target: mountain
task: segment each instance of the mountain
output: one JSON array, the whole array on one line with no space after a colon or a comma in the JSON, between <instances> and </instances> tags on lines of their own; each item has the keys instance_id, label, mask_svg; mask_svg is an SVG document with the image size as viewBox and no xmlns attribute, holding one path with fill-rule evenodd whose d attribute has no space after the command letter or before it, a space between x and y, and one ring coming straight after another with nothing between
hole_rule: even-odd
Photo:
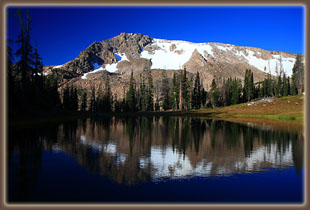
<instances>
[{"instance_id":1,"label":"mountain","mask_svg":"<svg viewBox=\"0 0 310 210\"><path fill-rule=\"evenodd\" d=\"M62 65L54 66L46 66L44 69L44 74L48 74L55 73L61 76L63 84L70 82L87 89L90 85L100 86L103 77L110 77L112 89L118 92L118 95L122 95L123 86L128 83L130 72L133 71L137 80L139 80L139 72L150 69L155 80L161 78L162 73L172 78L172 72L186 68L188 72L194 74L198 71L207 90L213 78L221 78L236 77L243 80L246 69L251 69L254 74L254 78L256 82L264 79L266 73L270 72L275 77L280 71L285 72L287 76L292 76L292 69L296 59L296 54L279 51L269 51L258 48L250 47L244 47L228 44L216 43L212 42L206 43L193 43L185 41L174 41L162 39L157 39L146 35L130 33L122 33L110 39L99 42L94 42L86 49L81 52L78 57Z\"/></svg>"}]
</instances>

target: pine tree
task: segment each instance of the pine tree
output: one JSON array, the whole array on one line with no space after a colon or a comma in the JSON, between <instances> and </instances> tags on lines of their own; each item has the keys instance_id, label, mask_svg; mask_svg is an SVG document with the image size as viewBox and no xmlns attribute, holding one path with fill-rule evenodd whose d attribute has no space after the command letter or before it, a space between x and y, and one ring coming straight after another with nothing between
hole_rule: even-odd
<instances>
[{"instance_id":1,"label":"pine tree","mask_svg":"<svg viewBox=\"0 0 310 210\"><path fill-rule=\"evenodd\" d=\"M250 69L249 72L249 80L248 95L248 101L252 100L254 97L254 90L255 92L254 88L255 90L254 82L254 78L253 71L252 73Z\"/></svg>"},{"instance_id":2,"label":"pine tree","mask_svg":"<svg viewBox=\"0 0 310 210\"><path fill-rule=\"evenodd\" d=\"M104 110L104 105L103 94L101 86L99 86L96 98L96 112L103 112Z\"/></svg>"},{"instance_id":3,"label":"pine tree","mask_svg":"<svg viewBox=\"0 0 310 210\"><path fill-rule=\"evenodd\" d=\"M167 110L171 108L170 101L170 94L171 94L170 92L169 79L167 78L166 71L164 71L163 70L162 77L161 93L163 94L161 94L162 108L165 110Z\"/></svg>"},{"instance_id":4,"label":"pine tree","mask_svg":"<svg viewBox=\"0 0 310 210\"><path fill-rule=\"evenodd\" d=\"M70 102L71 104L70 99L70 90L68 85L67 84L63 90L63 108L66 110L70 110Z\"/></svg>"},{"instance_id":5,"label":"pine tree","mask_svg":"<svg viewBox=\"0 0 310 210\"><path fill-rule=\"evenodd\" d=\"M137 95L140 95L138 96L137 97L139 110L146 111L146 102L147 104L146 95L146 89L144 81L144 74L140 73L140 85L139 90Z\"/></svg>"},{"instance_id":6,"label":"pine tree","mask_svg":"<svg viewBox=\"0 0 310 210\"><path fill-rule=\"evenodd\" d=\"M18 35L18 39L16 42L19 46L19 47L16 52L16 55L20 57L20 60L17 62L18 70L21 71L21 101L23 108L23 110L28 110L29 108L29 99L28 99L30 95L30 75L32 71L32 64L34 63L33 59L32 48L30 41L30 29L31 31L30 24L30 17L29 12L27 12L26 21L25 23L24 20L23 13L21 9L19 9L17 13L18 17L19 17L20 29L20 34Z\"/></svg>"},{"instance_id":7,"label":"pine tree","mask_svg":"<svg viewBox=\"0 0 310 210\"><path fill-rule=\"evenodd\" d=\"M81 111L86 111L87 107L87 92L85 91L82 96Z\"/></svg>"},{"instance_id":8,"label":"pine tree","mask_svg":"<svg viewBox=\"0 0 310 210\"><path fill-rule=\"evenodd\" d=\"M202 87L201 94L201 106L205 108L206 106L207 99L208 95L207 91L203 88Z\"/></svg>"},{"instance_id":9,"label":"pine tree","mask_svg":"<svg viewBox=\"0 0 310 210\"><path fill-rule=\"evenodd\" d=\"M213 108L217 106L218 104L219 95L219 91L217 87L217 85L215 81L215 79L212 80L211 89L211 103Z\"/></svg>"},{"instance_id":10,"label":"pine tree","mask_svg":"<svg viewBox=\"0 0 310 210\"><path fill-rule=\"evenodd\" d=\"M243 99L244 101L248 101L249 96L248 92L249 88L248 89L249 85L248 70L247 68L246 70L244 80L243 95Z\"/></svg>"},{"instance_id":11,"label":"pine tree","mask_svg":"<svg viewBox=\"0 0 310 210\"><path fill-rule=\"evenodd\" d=\"M257 93L257 97L260 98L264 97L263 96L263 89L261 85L261 83L258 83Z\"/></svg>"},{"instance_id":12,"label":"pine tree","mask_svg":"<svg viewBox=\"0 0 310 210\"><path fill-rule=\"evenodd\" d=\"M231 105L232 101L232 78L230 77L226 80L224 80L223 86L222 90L223 88L223 104L224 106L228 106Z\"/></svg>"},{"instance_id":13,"label":"pine tree","mask_svg":"<svg viewBox=\"0 0 310 210\"><path fill-rule=\"evenodd\" d=\"M283 84L283 96L288 96L289 93L288 88L287 80L284 72L283 76L283 80L282 78Z\"/></svg>"},{"instance_id":14,"label":"pine tree","mask_svg":"<svg viewBox=\"0 0 310 210\"><path fill-rule=\"evenodd\" d=\"M37 43L35 44L34 55L34 74L37 78L38 75L42 75L43 66L42 61L42 59L39 54L38 51Z\"/></svg>"},{"instance_id":15,"label":"pine tree","mask_svg":"<svg viewBox=\"0 0 310 210\"><path fill-rule=\"evenodd\" d=\"M160 106L159 101L160 101L157 95L155 103L155 111L159 111L160 110Z\"/></svg>"},{"instance_id":16,"label":"pine tree","mask_svg":"<svg viewBox=\"0 0 310 210\"><path fill-rule=\"evenodd\" d=\"M232 91L231 104L238 104L240 101L240 97L242 88L241 85L241 81L236 78L232 81Z\"/></svg>"},{"instance_id":17,"label":"pine tree","mask_svg":"<svg viewBox=\"0 0 310 210\"><path fill-rule=\"evenodd\" d=\"M149 111L153 111L154 109L154 102L153 87L153 82L152 75L149 69L148 74L148 81L147 96L147 110Z\"/></svg>"},{"instance_id":18,"label":"pine tree","mask_svg":"<svg viewBox=\"0 0 310 210\"><path fill-rule=\"evenodd\" d=\"M194 86L193 92L192 94L192 98L191 102L193 110L194 109L199 109L201 105L201 90L200 79L199 72L197 72L196 75Z\"/></svg>"},{"instance_id":19,"label":"pine tree","mask_svg":"<svg viewBox=\"0 0 310 210\"><path fill-rule=\"evenodd\" d=\"M269 73L268 75L267 84L268 82L267 86L268 88L267 92L268 96L274 96L274 92L273 89L274 91L273 85L273 81L271 77L271 73Z\"/></svg>"},{"instance_id":20,"label":"pine tree","mask_svg":"<svg viewBox=\"0 0 310 210\"><path fill-rule=\"evenodd\" d=\"M190 97L188 88L188 84L186 68L185 67L181 75L182 79L181 78L181 83L180 85L181 89L180 93L181 93L180 103L181 107L179 108L189 110L190 108Z\"/></svg>"},{"instance_id":21,"label":"pine tree","mask_svg":"<svg viewBox=\"0 0 310 210\"><path fill-rule=\"evenodd\" d=\"M254 97L254 93L255 89L254 84L254 79L253 72L250 71L252 70L246 69L245 77L244 80L243 97L244 101L249 101L253 99Z\"/></svg>"},{"instance_id":22,"label":"pine tree","mask_svg":"<svg viewBox=\"0 0 310 210\"><path fill-rule=\"evenodd\" d=\"M297 90L296 85L294 81L295 79L294 75L292 75L291 83L290 90L290 95L296 95L297 94Z\"/></svg>"},{"instance_id":23,"label":"pine tree","mask_svg":"<svg viewBox=\"0 0 310 210\"><path fill-rule=\"evenodd\" d=\"M264 97L268 96L267 95L267 91L268 89L267 85L268 83L267 82L267 78L265 78L263 82L262 88L263 96Z\"/></svg>"},{"instance_id":24,"label":"pine tree","mask_svg":"<svg viewBox=\"0 0 310 210\"><path fill-rule=\"evenodd\" d=\"M188 109L189 109L193 108L191 106L192 96L193 90L193 86L194 80L193 75L190 75L189 79L187 81L187 85L189 97L188 105Z\"/></svg>"},{"instance_id":25,"label":"pine tree","mask_svg":"<svg viewBox=\"0 0 310 210\"><path fill-rule=\"evenodd\" d=\"M303 64L301 56L299 53L296 58L296 60L294 66L292 70L293 71L292 80L292 87L294 87L298 90L293 90L294 93L295 91L299 94L301 94L304 90L304 76L305 78L304 71L304 62Z\"/></svg>"},{"instance_id":26,"label":"pine tree","mask_svg":"<svg viewBox=\"0 0 310 210\"><path fill-rule=\"evenodd\" d=\"M90 107L90 111L92 112L96 112L96 106L97 108L96 101L96 96L95 87L93 87L91 88L91 92Z\"/></svg>"},{"instance_id":27,"label":"pine tree","mask_svg":"<svg viewBox=\"0 0 310 210\"><path fill-rule=\"evenodd\" d=\"M121 107L121 111L124 112L128 110L126 100L126 95L125 86L123 86L123 96L124 96L122 100Z\"/></svg>"},{"instance_id":28,"label":"pine tree","mask_svg":"<svg viewBox=\"0 0 310 210\"><path fill-rule=\"evenodd\" d=\"M16 96L18 87L16 86L15 79L15 74L13 70L13 51L11 47L12 43L12 40L7 40L7 55L6 60L7 58L7 63L8 81L8 106L9 114L15 114L17 110L18 104L18 100Z\"/></svg>"},{"instance_id":29,"label":"pine tree","mask_svg":"<svg viewBox=\"0 0 310 210\"><path fill-rule=\"evenodd\" d=\"M51 87L50 88L52 101L51 104L51 108L56 110L60 110L62 107L61 101L60 98L60 93L58 91L58 81L57 77L56 77L52 75L52 76L47 77L49 78L47 79L50 80Z\"/></svg>"},{"instance_id":30,"label":"pine tree","mask_svg":"<svg viewBox=\"0 0 310 210\"><path fill-rule=\"evenodd\" d=\"M69 106L71 111L77 111L78 109L78 100L77 89L72 85L71 84L70 91L70 106Z\"/></svg>"},{"instance_id":31,"label":"pine tree","mask_svg":"<svg viewBox=\"0 0 310 210\"><path fill-rule=\"evenodd\" d=\"M175 110L179 108L179 104L180 98L179 99L180 94L180 90L179 87L180 87L178 78L175 72L174 72L172 81L172 85L170 93L170 102L171 108Z\"/></svg>"},{"instance_id":32,"label":"pine tree","mask_svg":"<svg viewBox=\"0 0 310 210\"><path fill-rule=\"evenodd\" d=\"M289 96L291 92L290 78L291 77L287 77L287 92Z\"/></svg>"},{"instance_id":33,"label":"pine tree","mask_svg":"<svg viewBox=\"0 0 310 210\"><path fill-rule=\"evenodd\" d=\"M34 53L34 67L32 75L33 79L32 84L33 82L33 92L35 103L36 108L39 108L41 102L40 101L42 97L43 82L42 75L43 66L42 59L39 54L38 51L37 44L36 42Z\"/></svg>"},{"instance_id":34,"label":"pine tree","mask_svg":"<svg viewBox=\"0 0 310 210\"><path fill-rule=\"evenodd\" d=\"M105 85L105 89L103 99L103 111L106 112L111 112L112 110L112 104L111 106L112 100L111 91L109 78L108 75L106 81Z\"/></svg>"},{"instance_id":35,"label":"pine tree","mask_svg":"<svg viewBox=\"0 0 310 210\"><path fill-rule=\"evenodd\" d=\"M281 75L279 75L277 79L276 85L275 92L276 97L281 97L282 96L281 91L282 93L282 82Z\"/></svg>"},{"instance_id":36,"label":"pine tree","mask_svg":"<svg viewBox=\"0 0 310 210\"><path fill-rule=\"evenodd\" d=\"M136 95L135 84L133 76L133 71L131 71L131 73L129 85L129 89L126 94L126 105L128 108L127 112L128 111L136 111Z\"/></svg>"}]
</instances>

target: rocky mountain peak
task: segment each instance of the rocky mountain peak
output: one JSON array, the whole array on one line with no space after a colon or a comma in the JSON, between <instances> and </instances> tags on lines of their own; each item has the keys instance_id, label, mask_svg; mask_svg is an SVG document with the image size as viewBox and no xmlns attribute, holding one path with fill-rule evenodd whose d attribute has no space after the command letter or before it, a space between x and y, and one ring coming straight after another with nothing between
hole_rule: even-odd
<instances>
[{"instance_id":1,"label":"rocky mountain peak","mask_svg":"<svg viewBox=\"0 0 310 210\"><path fill-rule=\"evenodd\" d=\"M123 95L122 89L128 82L131 70L136 76L140 71L151 70L157 74L156 72L167 71L167 75L173 76L172 71L177 71L185 68L192 74L199 72L206 90L210 85L213 78L221 78L236 77L243 80L246 69L251 69L254 74L254 78L256 82L265 79L265 73L271 72L274 76L281 68L289 77L292 73L292 69L296 59L296 54L278 51L269 51L253 47L243 47L231 44L215 43L194 43L186 41L177 41L153 38L149 36L138 33L123 33L106 40L93 42L73 60L59 66L48 66L44 68L44 74L55 72L63 78L64 82L70 82L75 83L79 86L84 87L94 84L100 86L103 75L110 77L111 85L118 95ZM160 80L161 74L158 72L158 77L153 80Z\"/></svg>"}]
</instances>

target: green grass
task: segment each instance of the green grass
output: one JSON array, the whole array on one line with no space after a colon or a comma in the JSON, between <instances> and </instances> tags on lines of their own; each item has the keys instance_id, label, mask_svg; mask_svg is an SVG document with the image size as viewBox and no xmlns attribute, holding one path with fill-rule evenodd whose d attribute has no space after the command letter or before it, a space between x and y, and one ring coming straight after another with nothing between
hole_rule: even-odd
<instances>
[{"instance_id":1,"label":"green grass","mask_svg":"<svg viewBox=\"0 0 310 210\"><path fill-rule=\"evenodd\" d=\"M215 117L226 118L224 117L241 118L256 118L271 119L275 120L292 121L302 122L304 121L304 117L303 116L285 115L244 115L238 114L234 115L224 114L213 114L209 116Z\"/></svg>"}]
</instances>

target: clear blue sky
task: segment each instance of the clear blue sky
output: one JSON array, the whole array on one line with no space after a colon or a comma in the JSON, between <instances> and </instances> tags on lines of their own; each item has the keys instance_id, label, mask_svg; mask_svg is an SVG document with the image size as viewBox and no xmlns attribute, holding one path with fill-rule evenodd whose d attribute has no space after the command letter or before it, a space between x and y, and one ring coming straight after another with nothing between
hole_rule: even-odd
<instances>
[{"instance_id":1,"label":"clear blue sky","mask_svg":"<svg viewBox=\"0 0 310 210\"><path fill-rule=\"evenodd\" d=\"M95 41L100 41L114 37L122 32L133 33L140 33L156 38L175 40L184 40L194 42L216 42L256 47L268 50L277 50L295 53L304 53L304 6L298 6L229 6L161 6L128 6L106 7L102 6L90 7L72 7L28 7L32 21L31 40L37 41L39 52L43 60L44 65L53 65L62 64L73 59L84 49ZM7 37L15 41L19 31L18 19L16 15L16 7L7 7Z\"/></svg>"}]
</instances>

